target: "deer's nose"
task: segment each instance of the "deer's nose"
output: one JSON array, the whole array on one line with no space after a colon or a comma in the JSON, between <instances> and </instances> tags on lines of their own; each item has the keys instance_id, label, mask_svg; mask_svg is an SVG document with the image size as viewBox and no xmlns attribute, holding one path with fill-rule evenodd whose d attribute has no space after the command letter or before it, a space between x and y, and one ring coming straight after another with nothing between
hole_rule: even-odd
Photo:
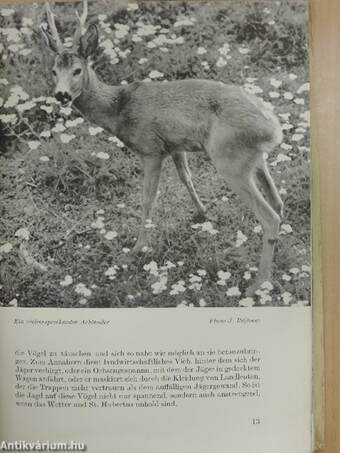
<instances>
[{"instance_id":1,"label":"deer's nose","mask_svg":"<svg viewBox=\"0 0 340 453\"><path fill-rule=\"evenodd\" d=\"M70 94L67 92L65 92L59 91L55 93L55 95L56 99L63 104L69 103L72 99Z\"/></svg>"}]
</instances>

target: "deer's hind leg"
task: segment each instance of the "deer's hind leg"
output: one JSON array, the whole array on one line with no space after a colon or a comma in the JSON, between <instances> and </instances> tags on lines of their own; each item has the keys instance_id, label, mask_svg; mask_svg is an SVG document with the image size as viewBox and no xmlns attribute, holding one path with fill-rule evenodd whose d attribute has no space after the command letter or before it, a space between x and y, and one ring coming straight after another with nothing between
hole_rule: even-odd
<instances>
[{"instance_id":1,"label":"deer's hind leg","mask_svg":"<svg viewBox=\"0 0 340 453\"><path fill-rule=\"evenodd\" d=\"M256 149L236 149L229 152L212 152L211 156L217 170L226 180L229 186L252 211L262 225L263 233L263 242L258 274L257 280L253 286L248 290L248 294L252 294L263 282L271 280L271 271L275 244L278 238L279 233L280 217L278 214L266 200L256 185L255 180L255 173L257 166L257 162L260 156Z\"/></svg>"},{"instance_id":2,"label":"deer's hind leg","mask_svg":"<svg viewBox=\"0 0 340 453\"><path fill-rule=\"evenodd\" d=\"M274 182L267 166L267 164L263 157L262 157L259 162L256 172L256 176L261 188L262 188L268 201L272 207L282 219L283 215L283 202L278 192Z\"/></svg>"},{"instance_id":3,"label":"deer's hind leg","mask_svg":"<svg viewBox=\"0 0 340 453\"><path fill-rule=\"evenodd\" d=\"M206 211L204 206L199 198L192 181L191 174L188 164L187 160L187 156L185 152L175 152L172 156L180 179L183 183L187 189L200 215L204 216Z\"/></svg>"}]
</instances>

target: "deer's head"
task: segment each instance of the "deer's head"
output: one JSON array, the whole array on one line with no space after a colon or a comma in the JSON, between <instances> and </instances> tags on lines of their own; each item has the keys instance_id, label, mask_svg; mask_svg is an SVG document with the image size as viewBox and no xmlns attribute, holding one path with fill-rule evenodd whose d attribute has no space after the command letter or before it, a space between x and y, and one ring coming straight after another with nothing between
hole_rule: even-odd
<instances>
[{"instance_id":1,"label":"deer's head","mask_svg":"<svg viewBox=\"0 0 340 453\"><path fill-rule=\"evenodd\" d=\"M46 7L49 30L48 32L45 27L41 26L42 33L49 48L56 54L52 71L52 75L55 86L55 98L65 106L73 102L76 98L80 96L88 81L88 57L95 53L98 43L98 34L97 27L92 23L86 30L85 25L87 14L87 0L84 0L84 9L81 17L77 12L78 26L73 39L73 44L71 48L65 47L62 42L58 33L54 20L54 16L48 3L46 3Z\"/></svg>"}]
</instances>

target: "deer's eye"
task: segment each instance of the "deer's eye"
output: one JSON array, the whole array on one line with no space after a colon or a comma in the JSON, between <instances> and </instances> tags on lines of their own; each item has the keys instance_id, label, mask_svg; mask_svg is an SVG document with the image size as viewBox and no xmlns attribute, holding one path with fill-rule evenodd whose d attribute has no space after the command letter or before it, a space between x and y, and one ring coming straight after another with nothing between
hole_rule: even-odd
<instances>
[{"instance_id":1,"label":"deer's eye","mask_svg":"<svg viewBox=\"0 0 340 453\"><path fill-rule=\"evenodd\" d=\"M82 71L81 68L77 68L73 73L74 76L80 75L81 71Z\"/></svg>"},{"instance_id":2,"label":"deer's eye","mask_svg":"<svg viewBox=\"0 0 340 453\"><path fill-rule=\"evenodd\" d=\"M57 75L57 74L55 70L53 68L52 73L52 74L55 78Z\"/></svg>"}]
</instances>

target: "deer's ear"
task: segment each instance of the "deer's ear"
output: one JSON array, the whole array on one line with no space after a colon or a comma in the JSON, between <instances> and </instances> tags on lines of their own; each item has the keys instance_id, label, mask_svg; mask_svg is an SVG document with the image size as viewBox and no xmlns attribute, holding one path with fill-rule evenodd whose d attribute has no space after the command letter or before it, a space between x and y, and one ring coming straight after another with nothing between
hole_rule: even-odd
<instances>
[{"instance_id":1,"label":"deer's ear","mask_svg":"<svg viewBox=\"0 0 340 453\"><path fill-rule=\"evenodd\" d=\"M98 44L98 32L97 28L95 24L91 24L88 28L84 35L81 36L79 43L79 51L81 55L85 58L89 56L94 54L97 48Z\"/></svg>"},{"instance_id":2,"label":"deer's ear","mask_svg":"<svg viewBox=\"0 0 340 453\"><path fill-rule=\"evenodd\" d=\"M48 46L53 52L57 53L58 49L57 45L54 39L50 33L46 30L45 29L43 25L40 25L40 29L45 41Z\"/></svg>"}]
</instances>

